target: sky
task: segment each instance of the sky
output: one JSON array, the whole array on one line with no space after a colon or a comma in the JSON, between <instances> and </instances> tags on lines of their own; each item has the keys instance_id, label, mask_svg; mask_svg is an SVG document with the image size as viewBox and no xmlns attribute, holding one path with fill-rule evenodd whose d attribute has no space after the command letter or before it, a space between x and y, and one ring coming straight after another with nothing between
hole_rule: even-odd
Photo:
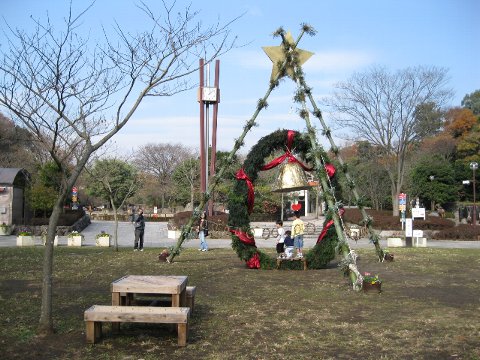
<instances>
[{"instance_id":1,"label":"sky","mask_svg":"<svg viewBox=\"0 0 480 360\"><path fill-rule=\"evenodd\" d=\"M312 26L318 31L314 37L304 36L298 47L315 53L303 66L306 79L327 123L333 129L337 129L326 109L322 108L321 99L332 93L336 82L345 81L355 72L367 71L371 66L382 65L392 72L410 67L423 65L448 68L449 84L455 94L449 105L459 107L464 96L480 89L480 45L477 16L480 12L480 0L299 0L295 1L245 0L236 2L221 0L187 1L177 0L176 5L180 10L189 5L200 12L199 19L206 24L218 21L227 22L243 14L230 28L233 35L238 36L238 44L246 44L220 57L220 79L221 99L218 116L217 150L231 151L235 139L239 137L247 120L253 116L258 99L263 97L269 85L272 63L263 51L261 46L279 46L280 38L273 38L272 33L280 27L292 33L293 39L299 35L302 22ZM150 143L179 143L194 149L199 148L199 108L196 89L172 97L150 98L142 104L128 124L114 138L114 151L128 153L142 145ZM293 82L287 78L269 97L268 106L257 119L258 125L245 137L245 145L239 152L245 154L261 138L280 128L305 131L305 123L297 116L292 98L295 88ZM67 14L69 0L0 0L0 28L5 29L5 20L11 27L32 30L31 17L45 19L47 14L55 25ZM111 27L115 21L130 29L142 28L143 15L135 6L139 0L97 0L81 27L94 34L104 27ZM73 0L74 11L85 7L89 2L82 0ZM144 0L154 10L161 0ZM328 142L319 134L319 142L329 149ZM335 138L339 146L343 144L340 131ZM4 36L0 31L0 52L4 46ZM198 74L194 74L191 81L198 84Z\"/></svg>"}]
</instances>

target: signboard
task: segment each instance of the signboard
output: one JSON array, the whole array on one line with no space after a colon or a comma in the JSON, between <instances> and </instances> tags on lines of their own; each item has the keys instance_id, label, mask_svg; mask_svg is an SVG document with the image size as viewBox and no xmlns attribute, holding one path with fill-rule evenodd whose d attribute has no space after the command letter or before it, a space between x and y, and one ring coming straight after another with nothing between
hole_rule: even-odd
<instances>
[{"instance_id":1,"label":"signboard","mask_svg":"<svg viewBox=\"0 0 480 360\"><path fill-rule=\"evenodd\" d=\"M413 219L409 218L407 218L405 224L405 236L408 237L412 237L413 235Z\"/></svg>"},{"instance_id":2,"label":"signboard","mask_svg":"<svg viewBox=\"0 0 480 360\"><path fill-rule=\"evenodd\" d=\"M425 221L425 208L412 208L412 218L423 218Z\"/></svg>"},{"instance_id":3,"label":"signboard","mask_svg":"<svg viewBox=\"0 0 480 360\"><path fill-rule=\"evenodd\" d=\"M405 212L406 210L406 194L404 193L400 193L398 196L398 201L399 211L401 212Z\"/></svg>"},{"instance_id":4,"label":"signboard","mask_svg":"<svg viewBox=\"0 0 480 360\"><path fill-rule=\"evenodd\" d=\"M157 206L154 206L154 210L153 208L154 212L154 214L157 214L158 210Z\"/></svg>"},{"instance_id":5,"label":"signboard","mask_svg":"<svg viewBox=\"0 0 480 360\"><path fill-rule=\"evenodd\" d=\"M413 237L414 237L418 238L423 237L423 230L413 230Z\"/></svg>"}]
</instances>

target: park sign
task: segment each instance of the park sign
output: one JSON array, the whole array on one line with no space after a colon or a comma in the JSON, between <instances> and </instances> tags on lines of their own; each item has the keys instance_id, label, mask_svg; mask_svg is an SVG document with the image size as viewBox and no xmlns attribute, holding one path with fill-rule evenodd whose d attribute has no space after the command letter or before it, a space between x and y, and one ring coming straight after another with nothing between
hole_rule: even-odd
<instances>
[{"instance_id":1,"label":"park sign","mask_svg":"<svg viewBox=\"0 0 480 360\"><path fill-rule=\"evenodd\" d=\"M72 208L73 210L77 210L78 208L78 199L77 195L78 193L78 189L75 185L73 188L72 186Z\"/></svg>"},{"instance_id":2,"label":"park sign","mask_svg":"<svg viewBox=\"0 0 480 360\"><path fill-rule=\"evenodd\" d=\"M425 208L412 208L412 218L423 218L425 221Z\"/></svg>"},{"instance_id":3,"label":"park sign","mask_svg":"<svg viewBox=\"0 0 480 360\"><path fill-rule=\"evenodd\" d=\"M403 223L405 222L406 208L406 199L407 197L405 193L400 193L398 196L398 202L399 212L401 213L400 220L402 223L402 230L403 228Z\"/></svg>"}]
</instances>

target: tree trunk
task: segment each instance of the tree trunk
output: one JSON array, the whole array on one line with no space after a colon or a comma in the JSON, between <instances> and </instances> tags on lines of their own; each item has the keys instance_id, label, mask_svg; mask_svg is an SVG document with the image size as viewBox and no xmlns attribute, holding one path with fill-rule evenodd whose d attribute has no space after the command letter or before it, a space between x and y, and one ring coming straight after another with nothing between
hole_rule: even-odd
<instances>
[{"instance_id":1,"label":"tree trunk","mask_svg":"<svg viewBox=\"0 0 480 360\"><path fill-rule=\"evenodd\" d=\"M41 311L38 330L40 335L48 335L53 333L52 306L52 287L53 265L53 254L54 248L53 246L59 217L62 211L63 200L66 197L62 196L56 202L49 220L45 250L44 254L42 288L42 294Z\"/></svg>"},{"instance_id":2,"label":"tree trunk","mask_svg":"<svg viewBox=\"0 0 480 360\"><path fill-rule=\"evenodd\" d=\"M393 205L392 214L394 216L399 216L399 207L398 196L399 192L397 191L392 187L392 207Z\"/></svg>"},{"instance_id":3,"label":"tree trunk","mask_svg":"<svg viewBox=\"0 0 480 360\"><path fill-rule=\"evenodd\" d=\"M115 206L113 199L110 196L110 201L114 214L114 220L115 224L114 231L114 243L115 251L118 251L118 242L117 238L118 232L118 218L117 209Z\"/></svg>"},{"instance_id":4,"label":"tree trunk","mask_svg":"<svg viewBox=\"0 0 480 360\"><path fill-rule=\"evenodd\" d=\"M191 188L191 192L190 196L192 209L193 212L194 206L194 185L192 181L190 188Z\"/></svg>"}]
</instances>

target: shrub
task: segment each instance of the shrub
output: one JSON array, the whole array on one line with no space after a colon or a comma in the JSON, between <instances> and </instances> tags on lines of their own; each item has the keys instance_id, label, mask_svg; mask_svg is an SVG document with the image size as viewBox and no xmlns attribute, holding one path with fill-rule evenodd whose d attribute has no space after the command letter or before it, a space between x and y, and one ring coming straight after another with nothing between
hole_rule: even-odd
<instances>
[{"instance_id":1,"label":"shrub","mask_svg":"<svg viewBox=\"0 0 480 360\"><path fill-rule=\"evenodd\" d=\"M399 216L391 216L391 211L378 211L369 209L366 210L367 214L373 218L373 228L379 230L401 230L402 228ZM455 223L451 220L439 217L427 216L426 220L420 219L415 219L414 222L415 223L414 228L420 230L438 230L447 229L455 227ZM359 209L355 208L347 208L344 215L344 219L346 222L361 225L363 218Z\"/></svg>"},{"instance_id":2,"label":"shrub","mask_svg":"<svg viewBox=\"0 0 480 360\"><path fill-rule=\"evenodd\" d=\"M480 226L475 226L464 224L460 224L453 228L449 228L441 230L433 234L432 236L434 239L443 240L447 239L456 240L475 240L479 239L480 235Z\"/></svg>"},{"instance_id":3,"label":"shrub","mask_svg":"<svg viewBox=\"0 0 480 360\"><path fill-rule=\"evenodd\" d=\"M207 218L208 222L208 227L209 231L225 231L227 224L228 218L228 214L222 212L218 212L213 215ZM181 229L190 219L192 215L192 211L187 211L183 212L179 212L175 214L173 218L172 223L177 229ZM198 226L195 223L194 226Z\"/></svg>"}]
</instances>

